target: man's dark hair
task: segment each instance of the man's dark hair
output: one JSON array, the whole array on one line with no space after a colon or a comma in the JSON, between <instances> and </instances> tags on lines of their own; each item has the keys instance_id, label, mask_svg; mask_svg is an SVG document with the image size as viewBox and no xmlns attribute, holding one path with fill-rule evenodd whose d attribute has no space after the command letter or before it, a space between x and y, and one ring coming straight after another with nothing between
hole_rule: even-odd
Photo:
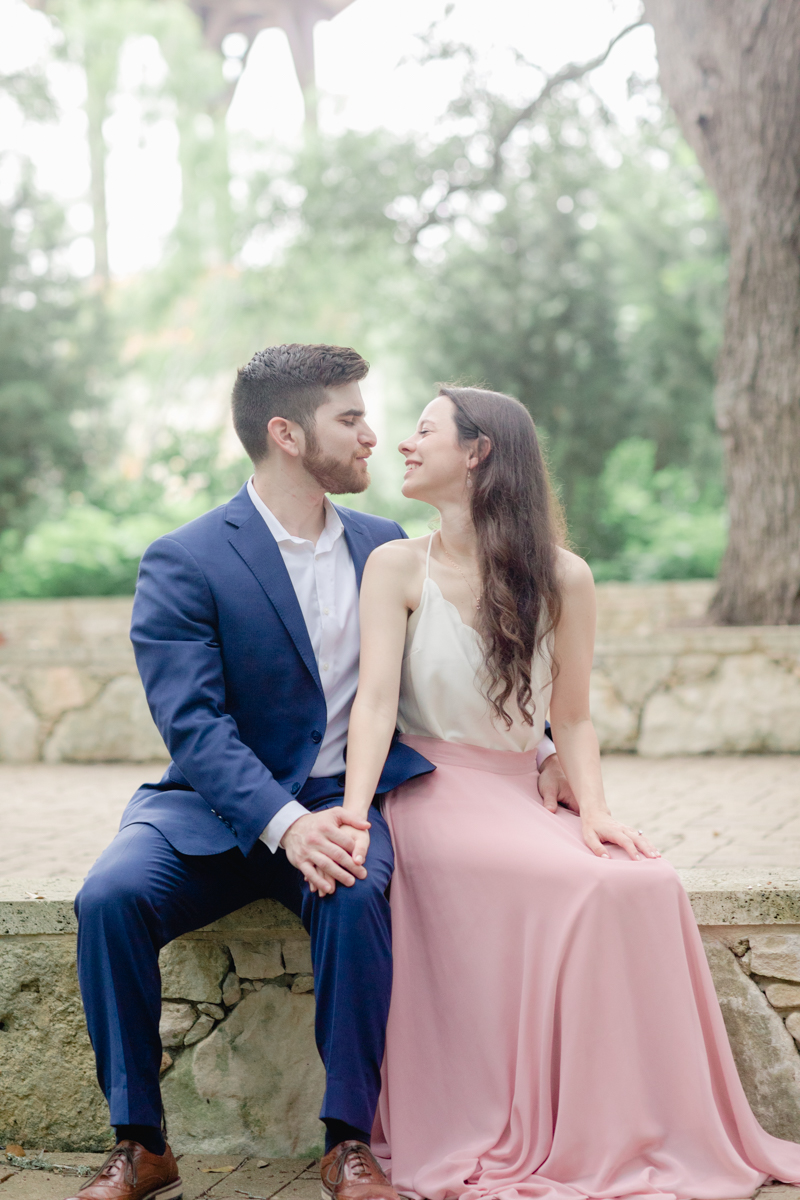
<instances>
[{"instance_id":1,"label":"man's dark hair","mask_svg":"<svg viewBox=\"0 0 800 1200\"><path fill-rule=\"evenodd\" d=\"M369 365L354 349L320 344L290 344L266 348L256 353L247 365L238 371L232 394L232 413L235 430L248 455L255 464L268 454L267 425L273 417L282 417L300 424L307 436L312 434L316 409L327 400L325 390L363 379L368 373Z\"/></svg>"}]
</instances>

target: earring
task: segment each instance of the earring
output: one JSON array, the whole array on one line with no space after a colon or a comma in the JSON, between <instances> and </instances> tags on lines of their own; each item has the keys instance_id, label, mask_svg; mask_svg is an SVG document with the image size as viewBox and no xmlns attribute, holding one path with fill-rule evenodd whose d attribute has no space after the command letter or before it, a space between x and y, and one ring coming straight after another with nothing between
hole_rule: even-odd
<instances>
[{"instance_id":1,"label":"earring","mask_svg":"<svg viewBox=\"0 0 800 1200\"><path fill-rule=\"evenodd\" d=\"M467 485L468 487L472 487L471 471L472 470L468 469L467 478Z\"/></svg>"}]
</instances>

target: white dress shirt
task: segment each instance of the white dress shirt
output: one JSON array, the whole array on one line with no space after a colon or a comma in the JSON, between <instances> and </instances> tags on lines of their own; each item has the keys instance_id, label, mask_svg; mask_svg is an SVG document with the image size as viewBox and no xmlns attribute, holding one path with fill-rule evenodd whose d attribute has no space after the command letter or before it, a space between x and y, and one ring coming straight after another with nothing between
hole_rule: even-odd
<instances>
[{"instance_id":1,"label":"white dress shirt","mask_svg":"<svg viewBox=\"0 0 800 1200\"><path fill-rule=\"evenodd\" d=\"M327 708L327 726L310 778L333 777L345 771L344 752L352 703L357 689L360 642L358 589L354 565L347 544L341 519L329 499L324 500L326 522L317 543L289 534L255 491L251 477L247 485L248 495L276 541L297 597L317 663ZM296 800L289 800L270 821L260 836L272 852L276 852L287 829L309 810ZM541 765L556 749L546 736L537 748L537 765Z\"/></svg>"},{"instance_id":2,"label":"white dress shirt","mask_svg":"<svg viewBox=\"0 0 800 1200\"><path fill-rule=\"evenodd\" d=\"M350 711L357 687L359 654L359 599L355 569L347 544L341 519L328 498L324 501L326 517L325 525L317 543L289 534L256 492L251 478L247 485L250 498L277 542L304 619L318 667L327 709L326 730L310 775L315 778L337 776L345 771L344 749L346 742ZM308 812L298 801L290 800L271 820L260 837L274 853L289 825Z\"/></svg>"}]
</instances>

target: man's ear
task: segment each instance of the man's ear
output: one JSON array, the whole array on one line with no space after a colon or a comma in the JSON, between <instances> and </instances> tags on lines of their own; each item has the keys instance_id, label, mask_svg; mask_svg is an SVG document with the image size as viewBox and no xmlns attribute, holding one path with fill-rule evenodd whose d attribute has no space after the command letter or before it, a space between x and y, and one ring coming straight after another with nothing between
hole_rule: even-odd
<instances>
[{"instance_id":1,"label":"man's ear","mask_svg":"<svg viewBox=\"0 0 800 1200\"><path fill-rule=\"evenodd\" d=\"M283 452L295 457L301 453L302 447L301 443L302 431L296 423L282 417L273 417L269 422L267 428L267 438L275 443Z\"/></svg>"}]
</instances>

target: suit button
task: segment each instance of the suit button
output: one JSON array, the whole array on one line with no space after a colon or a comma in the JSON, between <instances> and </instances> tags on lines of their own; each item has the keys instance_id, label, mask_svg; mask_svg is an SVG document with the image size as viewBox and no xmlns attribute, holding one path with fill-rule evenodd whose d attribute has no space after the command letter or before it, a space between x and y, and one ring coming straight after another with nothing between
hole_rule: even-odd
<instances>
[{"instance_id":1,"label":"suit button","mask_svg":"<svg viewBox=\"0 0 800 1200\"><path fill-rule=\"evenodd\" d=\"M293 795L297 795L301 789L301 786L299 782L296 782L291 785L291 792Z\"/></svg>"},{"instance_id":2,"label":"suit button","mask_svg":"<svg viewBox=\"0 0 800 1200\"><path fill-rule=\"evenodd\" d=\"M315 743L320 743L322 739L322 734L318 730L314 730L311 734L311 740Z\"/></svg>"},{"instance_id":3,"label":"suit button","mask_svg":"<svg viewBox=\"0 0 800 1200\"><path fill-rule=\"evenodd\" d=\"M337 786L341 787L345 787L345 774L340 774L336 780Z\"/></svg>"}]
</instances>

